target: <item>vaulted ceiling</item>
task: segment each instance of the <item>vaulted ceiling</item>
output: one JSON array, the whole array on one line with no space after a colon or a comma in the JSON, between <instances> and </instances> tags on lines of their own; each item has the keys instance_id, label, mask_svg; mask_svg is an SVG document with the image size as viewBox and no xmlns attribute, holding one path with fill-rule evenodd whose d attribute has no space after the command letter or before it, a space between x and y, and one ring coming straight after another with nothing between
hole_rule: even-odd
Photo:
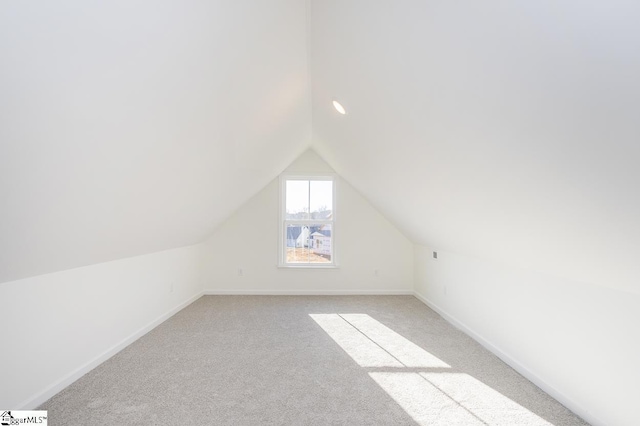
<instances>
[{"instance_id":1,"label":"vaulted ceiling","mask_svg":"<svg viewBox=\"0 0 640 426\"><path fill-rule=\"evenodd\" d=\"M309 104L307 46L307 5L302 1L123 1L91 2L65 0L53 3L8 1L0 4L0 180L2 197L0 207L0 282L13 279L192 244L202 240L204 236L309 146L311 129Z\"/></svg>"},{"instance_id":2,"label":"vaulted ceiling","mask_svg":"<svg viewBox=\"0 0 640 426\"><path fill-rule=\"evenodd\" d=\"M640 292L640 98L640 4L629 1L596 2L568 1L405 1L325 0L312 2L312 62L314 146L325 159L416 242L493 261L545 272L575 280ZM339 118L330 108L331 97L339 98L350 114Z\"/></svg>"},{"instance_id":3,"label":"vaulted ceiling","mask_svg":"<svg viewBox=\"0 0 640 426\"><path fill-rule=\"evenodd\" d=\"M324 0L105 2L98 4L75 0L35 6L29 2L0 3L0 164L0 282L198 242L310 145L416 243L639 293L640 271L640 79L640 5L621 0L604 3L570 1L494 2ZM343 102L349 114L341 116L330 107L333 98Z\"/></svg>"}]
</instances>

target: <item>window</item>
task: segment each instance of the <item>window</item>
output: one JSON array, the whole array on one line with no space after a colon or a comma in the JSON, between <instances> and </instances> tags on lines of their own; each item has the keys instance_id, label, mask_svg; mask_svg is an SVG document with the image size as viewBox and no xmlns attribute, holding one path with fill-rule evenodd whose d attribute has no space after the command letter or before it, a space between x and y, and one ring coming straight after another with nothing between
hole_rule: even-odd
<instances>
[{"instance_id":1,"label":"window","mask_svg":"<svg viewBox=\"0 0 640 426\"><path fill-rule=\"evenodd\" d=\"M333 176L290 176L283 175L280 180L281 192L280 266L303 267L335 267L335 181Z\"/></svg>"}]
</instances>

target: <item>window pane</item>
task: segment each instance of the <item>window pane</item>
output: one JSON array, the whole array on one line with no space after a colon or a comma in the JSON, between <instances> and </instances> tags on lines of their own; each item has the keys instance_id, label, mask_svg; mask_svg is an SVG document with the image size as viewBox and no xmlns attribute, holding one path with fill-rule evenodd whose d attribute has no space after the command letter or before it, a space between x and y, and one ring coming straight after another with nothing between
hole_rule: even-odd
<instances>
[{"instance_id":1,"label":"window pane","mask_svg":"<svg viewBox=\"0 0 640 426\"><path fill-rule=\"evenodd\" d=\"M287 225L286 230L286 263L309 263L309 236L310 234L308 226L300 225Z\"/></svg>"},{"instance_id":2,"label":"window pane","mask_svg":"<svg viewBox=\"0 0 640 426\"><path fill-rule=\"evenodd\" d=\"M310 252L309 257L311 263L330 263L332 258L332 225L328 224L323 224L321 225L310 225L310 232L309 240Z\"/></svg>"},{"instance_id":3,"label":"window pane","mask_svg":"<svg viewBox=\"0 0 640 426\"><path fill-rule=\"evenodd\" d=\"M311 219L332 220L333 198L333 182L325 180L323 181L310 181L310 205Z\"/></svg>"},{"instance_id":4,"label":"window pane","mask_svg":"<svg viewBox=\"0 0 640 426\"><path fill-rule=\"evenodd\" d=\"M291 220L307 220L309 217L309 181L305 180L286 180L286 219Z\"/></svg>"},{"instance_id":5,"label":"window pane","mask_svg":"<svg viewBox=\"0 0 640 426\"><path fill-rule=\"evenodd\" d=\"M288 224L286 230L286 262L295 264L298 263L312 264L331 263L332 253L332 226L327 224L297 225Z\"/></svg>"}]
</instances>

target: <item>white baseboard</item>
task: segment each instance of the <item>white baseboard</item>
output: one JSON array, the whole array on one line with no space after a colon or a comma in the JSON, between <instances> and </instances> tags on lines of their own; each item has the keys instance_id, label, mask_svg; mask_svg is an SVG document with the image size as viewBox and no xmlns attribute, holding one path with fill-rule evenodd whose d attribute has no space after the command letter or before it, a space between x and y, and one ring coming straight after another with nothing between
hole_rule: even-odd
<instances>
[{"instance_id":1,"label":"white baseboard","mask_svg":"<svg viewBox=\"0 0 640 426\"><path fill-rule=\"evenodd\" d=\"M17 410L33 410L93 369L107 360L150 331L184 308L200 298L203 294L200 292L163 314L159 317L116 344L98 356L78 368L69 374L40 392L31 397L16 407Z\"/></svg>"},{"instance_id":2,"label":"white baseboard","mask_svg":"<svg viewBox=\"0 0 640 426\"><path fill-rule=\"evenodd\" d=\"M518 361L468 326L419 293L414 291L414 296L445 319L450 323L471 337L519 373L573 412L591 424L595 426L605 425L605 423L583 407L551 385Z\"/></svg>"},{"instance_id":3,"label":"white baseboard","mask_svg":"<svg viewBox=\"0 0 640 426\"><path fill-rule=\"evenodd\" d=\"M316 295L401 295L414 295L413 290L205 290L203 294L206 295L303 295L307 296Z\"/></svg>"}]
</instances>

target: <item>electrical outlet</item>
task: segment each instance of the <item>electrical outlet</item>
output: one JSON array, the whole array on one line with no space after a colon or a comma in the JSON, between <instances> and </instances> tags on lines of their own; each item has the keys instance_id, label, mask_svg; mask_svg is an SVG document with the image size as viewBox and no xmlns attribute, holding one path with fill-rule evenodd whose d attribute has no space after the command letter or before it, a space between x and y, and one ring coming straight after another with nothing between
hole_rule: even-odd
<instances>
[{"instance_id":1,"label":"electrical outlet","mask_svg":"<svg viewBox=\"0 0 640 426\"><path fill-rule=\"evenodd\" d=\"M238 268L237 272L238 276L243 276L244 274L244 270L242 268Z\"/></svg>"}]
</instances>

